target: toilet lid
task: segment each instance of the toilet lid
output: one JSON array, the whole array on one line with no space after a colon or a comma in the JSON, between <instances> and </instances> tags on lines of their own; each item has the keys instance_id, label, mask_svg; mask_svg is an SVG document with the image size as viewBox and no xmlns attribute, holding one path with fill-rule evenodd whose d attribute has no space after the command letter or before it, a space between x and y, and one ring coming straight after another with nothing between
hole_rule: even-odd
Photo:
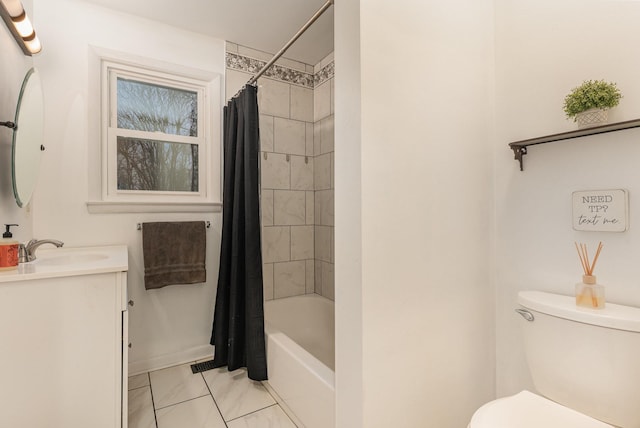
<instances>
[{"instance_id":1,"label":"toilet lid","mask_svg":"<svg viewBox=\"0 0 640 428\"><path fill-rule=\"evenodd\" d=\"M476 411L470 423L468 428L548 428L552 427L573 428L613 428L612 426L597 420L525 390L517 394L489 402Z\"/></svg>"}]
</instances>

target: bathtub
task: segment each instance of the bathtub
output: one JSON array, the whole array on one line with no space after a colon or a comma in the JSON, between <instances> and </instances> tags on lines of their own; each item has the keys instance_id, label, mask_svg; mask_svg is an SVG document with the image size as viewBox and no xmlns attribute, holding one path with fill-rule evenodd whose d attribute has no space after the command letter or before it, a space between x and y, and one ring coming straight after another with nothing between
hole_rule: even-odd
<instances>
[{"instance_id":1,"label":"bathtub","mask_svg":"<svg viewBox=\"0 0 640 428\"><path fill-rule=\"evenodd\" d=\"M306 428L331 428L335 426L334 417L335 409L334 360L334 305L332 301L315 294L310 294L273 300L265 302L265 323L268 375L267 386L274 390L284 406L293 413Z\"/></svg>"}]
</instances>

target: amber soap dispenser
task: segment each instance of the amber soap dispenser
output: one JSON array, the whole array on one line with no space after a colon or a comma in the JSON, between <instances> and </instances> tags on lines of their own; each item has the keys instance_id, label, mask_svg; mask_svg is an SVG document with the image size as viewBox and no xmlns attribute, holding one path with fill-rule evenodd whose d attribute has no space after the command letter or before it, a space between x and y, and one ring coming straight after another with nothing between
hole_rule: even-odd
<instances>
[{"instance_id":1,"label":"amber soap dispenser","mask_svg":"<svg viewBox=\"0 0 640 428\"><path fill-rule=\"evenodd\" d=\"M11 226L19 226L16 224L5 224L6 230L3 234L0 243L0 271L3 271L17 269L18 265L19 251L19 242L13 239L10 229Z\"/></svg>"},{"instance_id":2,"label":"amber soap dispenser","mask_svg":"<svg viewBox=\"0 0 640 428\"><path fill-rule=\"evenodd\" d=\"M576 306L585 307L595 309L601 309L605 307L605 289L603 285L597 283L596 277L593 273L595 266L603 246L600 241L592 262L590 261L586 244L575 244L584 272L582 278L582 282L577 283L575 286Z\"/></svg>"}]
</instances>

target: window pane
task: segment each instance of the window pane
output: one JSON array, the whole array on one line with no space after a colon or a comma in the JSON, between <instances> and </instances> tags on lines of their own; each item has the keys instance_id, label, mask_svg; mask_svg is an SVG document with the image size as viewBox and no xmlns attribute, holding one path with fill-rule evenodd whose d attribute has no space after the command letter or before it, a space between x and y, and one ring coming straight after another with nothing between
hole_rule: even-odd
<instances>
[{"instance_id":1,"label":"window pane","mask_svg":"<svg viewBox=\"0 0 640 428\"><path fill-rule=\"evenodd\" d=\"M170 191L183 191L198 192L198 145L167 142L153 140L117 137L117 186L119 190Z\"/></svg>"},{"instance_id":2,"label":"window pane","mask_svg":"<svg viewBox=\"0 0 640 428\"><path fill-rule=\"evenodd\" d=\"M168 134L197 137L197 92L190 91L156 85L128 79L117 78L117 102L118 106L117 123L118 128L155 132L162 132Z\"/></svg>"}]
</instances>

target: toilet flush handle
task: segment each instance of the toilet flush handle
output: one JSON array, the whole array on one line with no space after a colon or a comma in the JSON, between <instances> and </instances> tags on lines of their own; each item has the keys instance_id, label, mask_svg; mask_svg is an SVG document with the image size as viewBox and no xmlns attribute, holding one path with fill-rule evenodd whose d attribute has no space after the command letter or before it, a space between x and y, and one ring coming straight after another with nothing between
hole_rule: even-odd
<instances>
[{"instance_id":1,"label":"toilet flush handle","mask_svg":"<svg viewBox=\"0 0 640 428\"><path fill-rule=\"evenodd\" d=\"M532 313L525 309L515 309L515 311L519 314L526 320L530 322L534 321L534 316Z\"/></svg>"}]
</instances>

